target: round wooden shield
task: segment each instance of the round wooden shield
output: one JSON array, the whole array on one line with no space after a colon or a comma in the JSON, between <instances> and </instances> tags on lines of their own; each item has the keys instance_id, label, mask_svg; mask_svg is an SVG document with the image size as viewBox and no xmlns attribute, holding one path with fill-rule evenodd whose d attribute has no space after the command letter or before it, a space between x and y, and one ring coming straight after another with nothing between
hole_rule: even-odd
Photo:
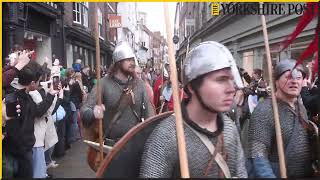
<instances>
[{"instance_id":1,"label":"round wooden shield","mask_svg":"<svg viewBox=\"0 0 320 180\"><path fill-rule=\"evenodd\" d=\"M149 136L152 132L155 127L163 120L170 116L174 112L166 112L149 118L143 122L139 124L134 127L129 131L117 142L109 153L105 158L101 164L97 172L97 178L134 178L139 176L139 172L141 157L144 149L144 145Z\"/></svg>"}]
</instances>

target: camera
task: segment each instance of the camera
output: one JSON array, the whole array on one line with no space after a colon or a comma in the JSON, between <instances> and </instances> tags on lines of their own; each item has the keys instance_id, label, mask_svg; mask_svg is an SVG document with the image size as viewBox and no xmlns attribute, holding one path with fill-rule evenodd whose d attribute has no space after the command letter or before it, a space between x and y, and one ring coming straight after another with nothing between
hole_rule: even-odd
<instances>
[{"instance_id":1,"label":"camera","mask_svg":"<svg viewBox=\"0 0 320 180\"><path fill-rule=\"evenodd\" d=\"M15 93L10 93L12 94L8 94L5 98L6 109L6 113L8 117L14 117L18 116L18 113L15 111L17 111L16 107L18 104L18 99Z\"/></svg>"}]
</instances>

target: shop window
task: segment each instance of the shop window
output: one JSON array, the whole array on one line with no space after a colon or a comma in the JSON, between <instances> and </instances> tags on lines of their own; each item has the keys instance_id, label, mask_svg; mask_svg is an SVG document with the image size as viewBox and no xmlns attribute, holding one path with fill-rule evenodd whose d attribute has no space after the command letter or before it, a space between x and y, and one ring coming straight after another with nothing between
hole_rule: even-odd
<instances>
[{"instance_id":1,"label":"shop window","mask_svg":"<svg viewBox=\"0 0 320 180\"><path fill-rule=\"evenodd\" d=\"M73 22L79 24L84 25L82 26L88 27L88 10L89 6L88 2L83 2L79 3L73 3Z\"/></svg>"}]
</instances>

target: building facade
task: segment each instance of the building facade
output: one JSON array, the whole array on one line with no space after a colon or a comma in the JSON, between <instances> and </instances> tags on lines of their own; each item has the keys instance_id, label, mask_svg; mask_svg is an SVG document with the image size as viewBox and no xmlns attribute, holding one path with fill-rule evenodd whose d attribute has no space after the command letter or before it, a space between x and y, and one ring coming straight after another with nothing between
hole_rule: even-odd
<instances>
[{"instance_id":1,"label":"building facade","mask_svg":"<svg viewBox=\"0 0 320 180\"><path fill-rule=\"evenodd\" d=\"M74 62L78 59L82 59L82 65L88 65L91 67L95 67L96 63L96 59L95 30L95 21L96 23L95 15L97 15L98 25L98 29L100 44L100 50L101 66L109 66L112 62L112 53L114 49L114 44L111 44L108 40L108 27L107 14L110 7L105 3L100 3L76 2L74 3L64 3L65 13L64 19L65 21L65 28L66 40L65 45L66 47L67 67L71 67ZM97 7L95 7L95 3ZM97 9L96 13L95 9Z\"/></svg>"},{"instance_id":2,"label":"building facade","mask_svg":"<svg viewBox=\"0 0 320 180\"><path fill-rule=\"evenodd\" d=\"M239 67L243 68L251 74L254 68L266 69L267 65L264 44L261 22L261 17L257 15L227 15L211 16L211 2L198 2L196 3L178 3L176 8L179 8L179 19L174 22L180 24L179 28L176 29L175 33L179 34L179 38L180 40L178 44L179 48L177 52L177 56L179 60L183 60L185 57L188 44L192 48L204 41L217 41L227 46L232 53ZM297 59L310 43L314 37L315 31L317 24L317 19L315 19L307 26L290 47L279 54L280 43L289 35L293 32L301 15L297 14L292 14L290 15L267 15L266 19L268 30L269 41L273 63L277 63L280 59L287 58L293 58ZM195 20L194 27L187 27L185 24L187 18ZM265 77L268 79L267 72L264 72Z\"/></svg>"},{"instance_id":3,"label":"building facade","mask_svg":"<svg viewBox=\"0 0 320 180\"><path fill-rule=\"evenodd\" d=\"M136 2L128 2L124 3L122 2L117 4L117 14L122 17L121 18L122 23L122 27L117 29L118 35L118 41L127 41L135 51L136 53L137 49L137 45L138 39L136 35L138 31L137 16L137 6Z\"/></svg>"},{"instance_id":4,"label":"building facade","mask_svg":"<svg viewBox=\"0 0 320 180\"><path fill-rule=\"evenodd\" d=\"M65 39L64 34L63 21L64 9L62 3L48 3L3 3L2 10L4 12L3 17L3 37L2 41L3 45L3 60L11 52L14 45L18 45L25 49L35 50L35 54L32 59L42 64L49 59L48 65L51 66L53 58L59 58L64 64L64 48L63 43Z\"/></svg>"},{"instance_id":5,"label":"building facade","mask_svg":"<svg viewBox=\"0 0 320 180\"><path fill-rule=\"evenodd\" d=\"M116 41L117 34L116 30L109 30L108 25L108 13L116 10L116 3L97 3L97 13L95 11L95 3L55 3L48 2L44 3L3 3L3 12L9 12L4 14L3 19L3 60L10 52L16 43L26 49L35 50L35 56L32 58L42 65L46 60L50 68L55 58L60 59L60 64L66 67L71 67L77 58L82 60L82 65L88 65L95 68L95 58L96 54L95 39L95 20L94 15L97 14L99 24L100 49L101 63L105 66L109 66L112 62L112 52Z\"/></svg>"}]
</instances>

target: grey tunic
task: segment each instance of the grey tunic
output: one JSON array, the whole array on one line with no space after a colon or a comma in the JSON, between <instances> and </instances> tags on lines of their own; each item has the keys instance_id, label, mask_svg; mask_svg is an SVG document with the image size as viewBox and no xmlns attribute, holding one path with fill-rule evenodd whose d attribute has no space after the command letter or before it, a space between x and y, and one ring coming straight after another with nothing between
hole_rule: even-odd
<instances>
[{"instance_id":1,"label":"grey tunic","mask_svg":"<svg viewBox=\"0 0 320 180\"><path fill-rule=\"evenodd\" d=\"M104 131L106 134L107 138L114 139L118 139L122 137L126 133L134 126L140 122L135 116L133 112L129 106L125 108L116 124L112 128L112 132L109 137L109 132L106 132L109 126L110 122L111 115L117 111L116 108L117 103L119 100L124 87L125 87L125 83L110 77L105 77L101 79L102 102L105 106L106 110L104 114L103 123ZM145 118L152 116L155 114L150 100L146 92L144 84L142 80L138 79L133 87L133 89L135 100L135 104L133 107L138 116L141 117L142 115L142 105L144 101L145 111ZM89 127L91 125L95 118L94 119L93 109L96 104L96 85L94 87L88 96L87 100L82 107L80 112L83 123L85 127Z\"/></svg>"},{"instance_id":2,"label":"grey tunic","mask_svg":"<svg viewBox=\"0 0 320 180\"><path fill-rule=\"evenodd\" d=\"M148 139L146 143L141 162L140 173L140 177L147 178L159 178L180 177L180 169L178 157L175 120L173 116L171 116L164 120L157 126ZM224 124L224 128L223 132L225 149L227 154L227 163L232 177L238 177L247 178L247 173L245 167L245 162L237 128L229 117L223 116ZM212 156L207 148L200 139L188 126L184 125L184 129L186 142L186 146L189 166L190 176L191 178L200 177L205 177L204 173ZM207 177L218 177L218 166L215 161ZM210 137L208 138L215 144L216 144L218 136Z\"/></svg>"},{"instance_id":3,"label":"grey tunic","mask_svg":"<svg viewBox=\"0 0 320 180\"><path fill-rule=\"evenodd\" d=\"M288 177L305 177L310 175L311 165L311 158L310 143L308 137L307 130L302 127L298 117L291 111L294 111L288 104L282 101L278 100L278 105L281 129L285 152L287 172ZM275 131L275 126L271 99L267 99L263 102L260 102L253 112L249 125L248 138L248 157L250 158L263 157L268 159L275 175L279 176L278 154ZM300 103L300 110L303 118L307 121L307 115L304 106ZM293 141L290 144L289 141Z\"/></svg>"}]
</instances>

